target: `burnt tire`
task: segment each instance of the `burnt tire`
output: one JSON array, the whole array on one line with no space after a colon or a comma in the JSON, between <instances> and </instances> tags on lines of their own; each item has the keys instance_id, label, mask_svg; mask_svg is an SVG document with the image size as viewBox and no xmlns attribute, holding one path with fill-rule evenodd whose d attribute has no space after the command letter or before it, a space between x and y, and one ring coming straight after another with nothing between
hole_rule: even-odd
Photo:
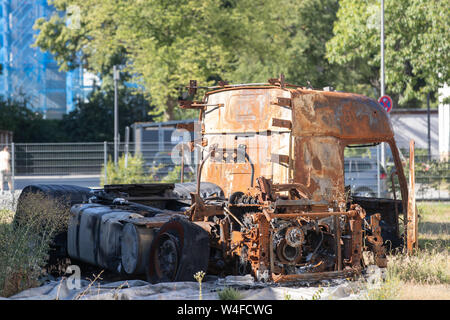
<instances>
[{"instance_id":1,"label":"burnt tire","mask_svg":"<svg viewBox=\"0 0 450 320\"><path fill-rule=\"evenodd\" d=\"M152 283L182 281L195 281L194 274L200 271L207 271L209 256L209 236L207 232L197 225L183 218L178 217L169 221L162 226L152 243L150 251L149 263L147 267L147 280Z\"/></svg>"},{"instance_id":2,"label":"burnt tire","mask_svg":"<svg viewBox=\"0 0 450 320\"><path fill-rule=\"evenodd\" d=\"M20 224L23 219L26 219L22 209L23 207L23 202L29 194L33 194L40 193L44 195L62 202L65 207L69 208L75 204L86 202L91 196L91 189L83 187L70 185L48 185L39 184L35 185L30 185L25 187L22 191L18 199L16 213L14 219L14 225Z\"/></svg>"}]
</instances>

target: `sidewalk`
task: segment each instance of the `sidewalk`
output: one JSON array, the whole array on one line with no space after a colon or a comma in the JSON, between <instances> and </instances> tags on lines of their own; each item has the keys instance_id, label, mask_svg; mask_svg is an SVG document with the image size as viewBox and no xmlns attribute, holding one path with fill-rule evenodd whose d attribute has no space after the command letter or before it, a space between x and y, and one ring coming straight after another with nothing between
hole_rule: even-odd
<instances>
[{"instance_id":1,"label":"sidewalk","mask_svg":"<svg viewBox=\"0 0 450 320\"><path fill-rule=\"evenodd\" d=\"M35 184L58 184L75 185L85 187L99 187L100 183L100 175L73 175L67 176L14 176L14 186L15 190L20 190L28 185Z\"/></svg>"}]
</instances>

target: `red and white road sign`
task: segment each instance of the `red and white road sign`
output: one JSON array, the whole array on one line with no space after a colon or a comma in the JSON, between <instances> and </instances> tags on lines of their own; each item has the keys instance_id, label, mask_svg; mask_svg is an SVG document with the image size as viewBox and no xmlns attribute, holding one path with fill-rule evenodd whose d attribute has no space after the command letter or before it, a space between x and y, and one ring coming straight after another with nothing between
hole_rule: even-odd
<instances>
[{"instance_id":1,"label":"red and white road sign","mask_svg":"<svg viewBox=\"0 0 450 320\"><path fill-rule=\"evenodd\" d=\"M390 112L393 106L393 104L392 99L387 95L383 95L385 96L380 97L378 101L383 108L388 112Z\"/></svg>"}]
</instances>

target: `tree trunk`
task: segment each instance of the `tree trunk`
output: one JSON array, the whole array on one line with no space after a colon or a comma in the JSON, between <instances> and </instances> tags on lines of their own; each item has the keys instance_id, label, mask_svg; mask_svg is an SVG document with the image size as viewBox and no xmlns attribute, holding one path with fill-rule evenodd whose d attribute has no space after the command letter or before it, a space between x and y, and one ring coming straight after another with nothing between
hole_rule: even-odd
<instances>
[{"instance_id":1,"label":"tree trunk","mask_svg":"<svg viewBox=\"0 0 450 320\"><path fill-rule=\"evenodd\" d=\"M166 106L166 110L164 111L164 115L165 121L169 121L176 120L175 117L175 108L178 107L177 100L173 98L169 97L167 99Z\"/></svg>"}]
</instances>

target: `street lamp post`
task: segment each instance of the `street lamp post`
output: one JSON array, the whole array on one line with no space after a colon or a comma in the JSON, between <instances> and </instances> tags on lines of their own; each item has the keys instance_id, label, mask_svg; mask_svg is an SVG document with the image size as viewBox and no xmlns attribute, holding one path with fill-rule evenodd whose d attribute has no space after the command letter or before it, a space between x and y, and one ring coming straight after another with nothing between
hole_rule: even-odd
<instances>
[{"instance_id":1,"label":"street lamp post","mask_svg":"<svg viewBox=\"0 0 450 320\"><path fill-rule=\"evenodd\" d=\"M381 48L380 52L381 58L380 65L381 63L380 70L380 93L382 98L385 94L385 74L384 51L384 0L381 0L381 35L380 33L381 41ZM381 151L381 166L386 169L385 156L385 143L381 143L380 147ZM380 185L379 176L380 176L379 172L378 173L378 178L377 176L378 184L378 197L380 197ZM378 166L378 171L379 171L379 164ZM378 151L377 149L377 153L378 155Z\"/></svg>"},{"instance_id":2,"label":"street lamp post","mask_svg":"<svg viewBox=\"0 0 450 320\"><path fill-rule=\"evenodd\" d=\"M114 162L115 166L117 166L118 160L118 87L118 82L120 78L119 70L118 69L116 65L115 64L113 69L114 89Z\"/></svg>"}]
</instances>

